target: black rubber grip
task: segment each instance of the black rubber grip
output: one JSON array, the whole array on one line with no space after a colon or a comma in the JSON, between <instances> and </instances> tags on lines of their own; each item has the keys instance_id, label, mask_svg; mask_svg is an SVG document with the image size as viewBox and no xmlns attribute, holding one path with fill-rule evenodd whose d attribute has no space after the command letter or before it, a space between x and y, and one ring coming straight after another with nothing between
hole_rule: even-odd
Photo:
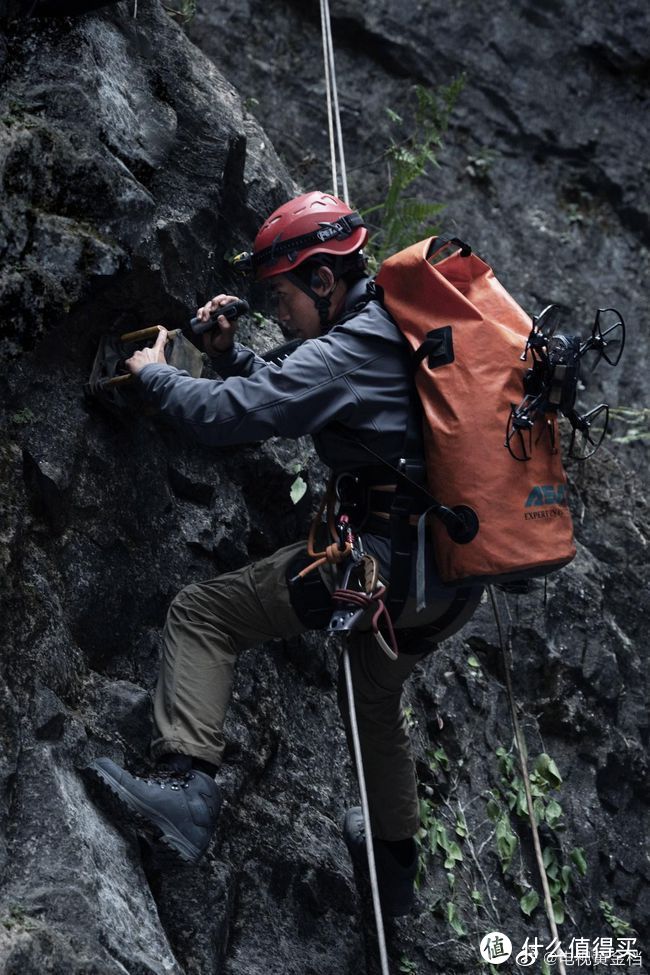
<instances>
[{"instance_id":1,"label":"black rubber grip","mask_svg":"<svg viewBox=\"0 0 650 975\"><path fill-rule=\"evenodd\" d=\"M237 300L219 308L208 320L204 322L196 318L191 319L189 324L192 331L195 335L200 335L206 332L219 329L218 318L223 315L231 322L243 314L247 314L250 309L248 302L244 300Z\"/></svg>"}]
</instances>

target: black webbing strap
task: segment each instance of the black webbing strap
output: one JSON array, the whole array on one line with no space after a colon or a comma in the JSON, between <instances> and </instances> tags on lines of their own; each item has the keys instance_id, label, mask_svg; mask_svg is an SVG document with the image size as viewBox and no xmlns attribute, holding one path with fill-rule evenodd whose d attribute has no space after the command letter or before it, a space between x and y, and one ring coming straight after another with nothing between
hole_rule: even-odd
<instances>
[{"instance_id":1,"label":"black webbing strap","mask_svg":"<svg viewBox=\"0 0 650 975\"><path fill-rule=\"evenodd\" d=\"M254 268L267 264L272 264L281 257L290 255L319 244L324 244L333 239L343 240L350 236L359 228L365 226L363 219L358 213L352 213L333 222L321 222L318 230L296 237L283 240L277 239L268 247L252 255L252 262Z\"/></svg>"},{"instance_id":2,"label":"black webbing strap","mask_svg":"<svg viewBox=\"0 0 650 975\"><path fill-rule=\"evenodd\" d=\"M412 359L412 367L414 374L425 358L430 370L454 362L453 336L452 326L448 325L429 331L424 340L414 353Z\"/></svg>"},{"instance_id":3,"label":"black webbing strap","mask_svg":"<svg viewBox=\"0 0 650 975\"><path fill-rule=\"evenodd\" d=\"M449 233L444 233L433 238L426 255L427 260L452 243L460 247L460 251L461 257L469 257L472 252L471 247L459 238Z\"/></svg>"},{"instance_id":4,"label":"black webbing strap","mask_svg":"<svg viewBox=\"0 0 650 975\"><path fill-rule=\"evenodd\" d=\"M391 549L388 594L385 604L394 623L399 618L409 594L410 589L412 554L412 532L409 520L411 514L421 510L416 494L407 481L401 481L398 485L391 505L389 518ZM417 394L413 391L411 395L402 457L399 464L401 472L418 485L426 485L426 478L422 448L422 408Z\"/></svg>"},{"instance_id":5,"label":"black webbing strap","mask_svg":"<svg viewBox=\"0 0 650 975\"><path fill-rule=\"evenodd\" d=\"M399 618L408 597L410 586L412 555L412 534L410 530L409 518L412 506L412 499L410 495L396 493L391 506L389 522L390 540L390 561L388 594L384 601L393 623Z\"/></svg>"}]
</instances>

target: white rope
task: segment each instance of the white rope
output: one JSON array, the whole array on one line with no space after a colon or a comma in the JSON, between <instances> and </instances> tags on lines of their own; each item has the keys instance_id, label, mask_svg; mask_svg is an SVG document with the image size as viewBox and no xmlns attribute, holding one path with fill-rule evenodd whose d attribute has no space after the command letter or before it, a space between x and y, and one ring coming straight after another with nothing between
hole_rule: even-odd
<instances>
[{"instance_id":1,"label":"white rope","mask_svg":"<svg viewBox=\"0 0 650 975\"><path fill-rule=\"evenodd\" d=\"M332 102L336 133L336 138L341 175L342 191L342 197L345 203L349 206L349 197L343 140L340 116L340 112L331 26L331 19L329 7L329 0L321 0L321 17L324 46L325 74L328 99L328 113ZM332 157L335 153L334 142L334 135L330 123L330 146ZM334 191L338 196L336 179Z\"/></svg>"},{"instance_id":2,"label":"white rope","mask_svg":"<svg viewBox=\"0 0 650 975\"><path fill-rule=\"evenodd\" d=\"M378 885L365 778L360 744L348 647L343 646L343 659L349 708L350 722L365 830L365 840L382 975L390 975ZM320 5L328 120L333 192L338 197L337 150L340 167L343 200L349 207L349 197L334 56L329 0L320 0ZM336 144L334 134L336 128Z\"/></svg>"},{"instance_id":3,"label":"white rope","mask_svg":"<svg viewBox=\"0 0 650 975\"><path fill-rule=\"evenodd\" d=\"M539 875L543 891L545 908L552 937L559 943L559 935L555 919L551 895L545 868L534 809L526 757L526 746L517 715L512 684L510 656L510 630L508 634L508 639L504 640L497 601L492 585L487 585L497 627L505 672L507 693L516 749L518 756L525 792L528 814ZM567 975L562 955L558 954L557 962L560 975ZM509 606L504 596L509 618L511 619Z\"/></svg>"},{"instance_id":4,"label":"white rope","mask_svg":"<svg viewBox=\"0 0 650 975\"><path fill-rule=\"evenodd\" d=\"M371 829L369 809L355 707L353 686L348 647L343 646L343 657L349 708L351 732L354 746L354 750L365 829L365 840L376 925L382 975L390 975L389 971L382 914L381 910Z\"/></svg>"},{"instance_id":5,"label":"white rope","mask_svg":"<svg viewBox=\"0 0 650 975\"><path fill-rule=\"evenodd\" d=\"M332 176L332 190L334 195L338 196L338 183L334 127L332 99L332 91L330 77L330 61L328 51L328 35L326 25L326 19L325 0L320 0L323 53L327 102L328 128L329 135L330 153Z\"/></svg>"}]
</instances>

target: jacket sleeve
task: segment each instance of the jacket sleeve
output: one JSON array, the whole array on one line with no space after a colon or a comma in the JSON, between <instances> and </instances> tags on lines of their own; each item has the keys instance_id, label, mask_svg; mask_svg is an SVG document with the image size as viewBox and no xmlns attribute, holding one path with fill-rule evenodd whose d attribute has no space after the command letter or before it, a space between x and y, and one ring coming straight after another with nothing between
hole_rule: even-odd
<instances>
[{"instance_id":1,"label":"jacket sleeve","mask_svg":"<svg viewBox=\"0 0 650 975\"><path fill-rule=\"evenodd\" d=\"M232 376L224 380L194 379L168 365L150 364L140 371L139 377L146 399L157 406L162 413L194 435L197 440L210 445L223 446L259 441L274 436L294 438L317 432L334 420L343 420L354 413L359 401L350 375L359 364L355 357L341 369L333 369L318 340L306 341L295 353L279 365L269 364L247 376Z\"/></svg>"},{"instance_id":2,"label":"jacket sleeve","mask_svg":"<svg viewBox=\"0 0 650 975\"><path fill-rule=\"evenodd\" d=\"M264 369L268 366L268 362L259 356L252 350L235 342L230 349L220 355L211 357L212 364L217 373L224 379L234 376L248 376L260 369Z\"/></svg>"}]
</instances>

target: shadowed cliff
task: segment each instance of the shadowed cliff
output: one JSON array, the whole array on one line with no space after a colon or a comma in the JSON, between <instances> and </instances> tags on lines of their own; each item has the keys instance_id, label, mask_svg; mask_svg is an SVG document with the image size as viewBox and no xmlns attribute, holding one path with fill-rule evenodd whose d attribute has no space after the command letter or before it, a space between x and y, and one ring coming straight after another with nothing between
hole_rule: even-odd
<instances>
[{"instance_id":1,"label":"shadowed cliff","mask_svg":"<svg viewBox=\"0 0 650 975\"><path fill-rule=\"evenodd\" d=\"M115 5L80 18L14 22L0 39L0 177L4 194L0 228L1 474L2 652L0 660L0 958L6 974L353 975L377 970L371 918L356 889L340 831L344 809L358 800L336 705L336 644L316 635L247 651L240 660L221 781L225 801L216 839L199 869L165 870L145 844L119 831L88 798L78 770L98 754L146 768L151 705L166 607L181 586L245 564L304 534L324 476L307 442L276 442L225 450L198 449L153 416L117 418L85 401L83 394L100 336L157 322L174 328L218 289L242 288L228 276L223 256L247 246L263 217L294 191L293 177L309 187L328 178L315 6L283 3L202 6L189 29L197 48L154 1ZM641 284L647 261L647 216L641 197L647 69L643 30L632 6L611 31L589 10L579 22L558 3L559 31L550 12L462 5L444 14L433 6L332 4L355 202L375 203L383 189L384 105L401 110L411 82L469 72L440 162L419 192L448 203L448 225L469 238L531 312L556 298L588 325L596 303L619 305L635 332L633 353L602 387L613 401L637 401L645 374ZM511 600L515 692L532 759L550 754L564 782L547 781L542 834L564 881L562 938L616 935L600 903L643 935L648 923L647 866L643 856L647 810L647 694L641 657L648 610L648 519L640 445L630 445L623 466L614 444L569 473L579 550L575 563L527 596ZM472 973L479 970L478 941L488 930L503 930L518 948L527 935L547 936L541 905L528 918L518 905L527 890L538 887L526 823L508 804L508 792L519 793L505 758L512 740L494 620L485 604L463 633L443 645L409 682L406 698L429 832L417 913L387 930L394 971ZM278 329L243 322L243 338L263 350L282 340ZM296 506L289 491L298 471L309 486ZM444 829L460 858L430 838ZM506 871L499 828L514 848ZM264 132L244 105L265 121Z\"/></svg>"}]
</instances>

